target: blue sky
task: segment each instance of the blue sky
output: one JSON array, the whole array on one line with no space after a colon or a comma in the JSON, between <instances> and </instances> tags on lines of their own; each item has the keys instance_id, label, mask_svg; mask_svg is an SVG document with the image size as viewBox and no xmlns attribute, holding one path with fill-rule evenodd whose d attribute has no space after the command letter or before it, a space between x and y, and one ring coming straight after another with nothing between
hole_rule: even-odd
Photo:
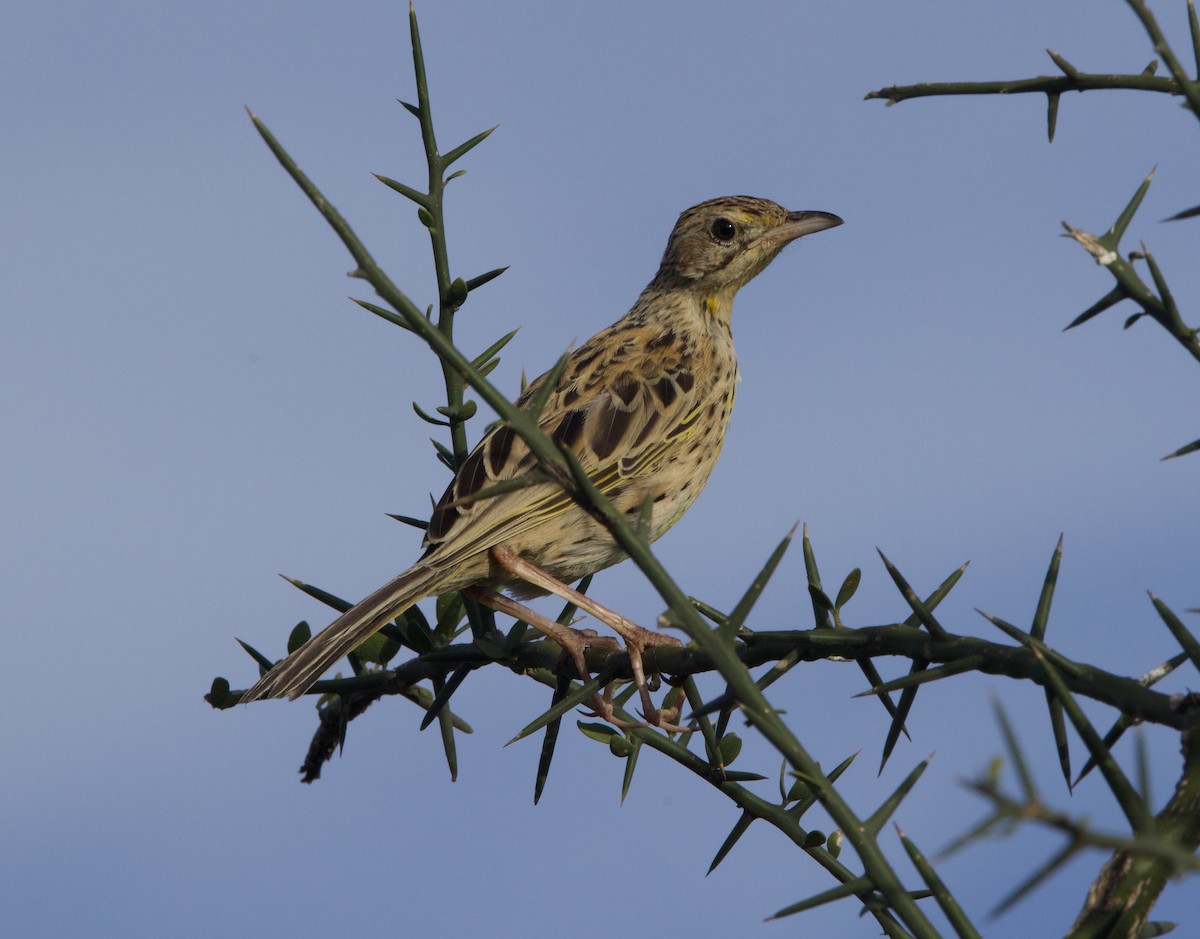
<instances>
[{"instance_id":1,"label":"blue sky","mask_svg":"<svg viewBox=\"0 0 1200 939\"><path fill-rule=\"evenodd\" d=\"M325 610L274 576L278 570L354 598L413 560L419 539L384 513L420 514L447 482L409 402L437 403L435 362L405 334L353 306L348 256L257 138L241 107L253 107L418 303L433 300L427 242L411 208L369 175L423 180L417 125L394 101L414 97L402 3L285 4L28 4L9 12L0 42L5 329L0 349L4 699L1 721L9 755L0 802L0 902L13 935L231 936L408 931L437 935L609 935L614 930L777 936L798 929L873 936L848 903L788 924L760 924L772 911L832 885L815 865L757 826L707 881L706 865L736 818L733 808L670 765L644 757L631 796L619 807L621 763L567 727L542 805L531 806L537 742L500 746L547 704L544 689L492 668L472 677L455 702L476 733L460 741L460 780L450 784L435 733L418 733L414 707L386 701L354 724L345 753L313 788L295 782L314 719L306 701L213 713L200 699L215 674L242 688L256 675L233 636L277 653L296 620L324 623ZM853 626L890 622L906 614L874 552L878 544L922 592L969 558L973 566L944 608L948 628L998 639L973 608L1027 624L1058 533L1067 543L1049 638L1070 656L1137 675L1176 651L1144 595L1149 588L1180 612L1196 605L1196 457L1161 464L1157 458L1200 435L1196 365L1152 324L1121 332L1124 307L1066 335L1060 328L1111 287L1109 277L1060 234L1059 220L1103 231L1152 167L1159 172L1126 244L1147 241L1186 308L1197 287L1194 226L1156 221L1195 203L1195 127L1169 99L1093 94L1063 99L1056 142L1048 146L1041 98L863 102L865 92L891 83L1049 75L1048 45L1087 71L1141 71L1152 51L1123 3L829 3L489 4L446 1L418 6L442 147L500 123L452 188L447 220L455 275L511 265L461 313L458 336L472 350L521 325L494 379L509 390L625 311L652 274L678 211L702 199L741 192L842 215L847 224L793 246L740 295L733 320L743 375L733 427L712 484L658 552L686 589L728 608L793 522L807 521L827 583L861 566L864 586L847 612ZM852 664L800 668L772 690L808 748L827 765L864 750L843 791L865 814L932 750L936 758L897 820L927 851L937 849L984 808L957 785L1000 751L989 702L1002 697L1056 803L1117 824L1098 779L1067 798L1056 778L1040 690L974 677L924 690L892 764L874 776L886 724ZM1065 929L1101 859L1089 856L995 925L982 914L1059 841L1027 833L946 861L941 872L990 936ZM804 626L803 564L796 549L761 600L754 627ZM629 564L599 577L592 593L646 623L662 604ZM1177 768L1176 740L1149 731L1159 805ZM1158 15L1186 61L1183 4L1156 4ZM1155 916L1188 916L1185 886L1169 889ZM776 772L772 756L750 743L737 768Z\"/></svg>"}]
</instances>

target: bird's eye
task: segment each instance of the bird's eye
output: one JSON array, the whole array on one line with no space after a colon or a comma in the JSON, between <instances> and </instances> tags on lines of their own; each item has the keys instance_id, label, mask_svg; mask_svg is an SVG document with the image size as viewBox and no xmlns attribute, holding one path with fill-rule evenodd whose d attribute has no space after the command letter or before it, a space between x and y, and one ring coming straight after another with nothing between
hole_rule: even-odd
<instances>
[{"instance_id":1,"label":"bird's eye","mask_svg":"<svg viewBox=\"0 0 1200 939\"><path fill-rule=\"evenodd\" d=\"M727 242L733 239L736 233L735 225L727 218L722 217L715 220L712 224L710 230L712 235L718 240L723 242Z\"/></svg>"}]
</instances>

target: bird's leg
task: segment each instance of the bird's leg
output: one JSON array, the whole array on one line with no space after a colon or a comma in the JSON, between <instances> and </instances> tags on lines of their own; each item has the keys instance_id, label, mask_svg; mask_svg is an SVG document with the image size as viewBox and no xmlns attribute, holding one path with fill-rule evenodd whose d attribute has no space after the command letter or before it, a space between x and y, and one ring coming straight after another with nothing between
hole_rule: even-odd
<instances>
[{"instance_id":1,"label":"bird's leg","mask_svg":"<svg viewBox=\"0 0 1200 939\"><path fill-rule=\"evenodd\" d=\"M561 647L566 655L571 658L582 681L586 682L591 679L585 656L586 649L590 646L618 647L615 637L599 636L592 630L576 630L550 619L499 593L483 587L469 587L465 592L478 602L497 611L524 621L532 625ZM610 694L606 690L604 694L597 693L593 695L592 704L596 715L617 727L627 729L645 725L640 723L630 723L615 716Z\"/></svg>"},{"instance_id":2,"label":"bird's leg","mask_svg":"<svg viewBox=\"0 0 1200 939\"><path fill-rule=\"evenodd\" d=\"M651 700L643 668L643 653L649 646L664 645L681 648L682 642L674 637L648 630L616 613L553 577L536 565L520 557L502 544L490 548L490 557L497 566L526 582L556 595L578 607L612 628L624 638L632 670L642 703L644 716L649 723L672 733L687 732L685 728L666 722Z\"/></svg>"}]
</instances>

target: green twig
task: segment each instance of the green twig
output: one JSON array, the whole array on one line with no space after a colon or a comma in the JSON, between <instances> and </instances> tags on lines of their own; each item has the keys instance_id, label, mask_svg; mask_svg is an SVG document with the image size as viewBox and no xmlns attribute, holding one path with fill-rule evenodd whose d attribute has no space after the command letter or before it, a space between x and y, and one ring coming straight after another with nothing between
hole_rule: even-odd
<instances>
[{"instance_id":1,"label":"green twig","mask_svg":"<svg viewBox=\"0 0 1200 939\"><path fill-rule=\"evenodd\" d=\"M1127 0L1130 7L1141 22L1154 47L1155 54L1164 62L1171 74L1176 90L1171 92L1184 94L1193 113L1200 121L1200 83L1188 76L1166 39L1153 14L1143 0ZM1200 70L1200 51L1198 51L1197 65ZM1194 19L1194 11L1190 14Z\"/></svg>"}]
</instances>

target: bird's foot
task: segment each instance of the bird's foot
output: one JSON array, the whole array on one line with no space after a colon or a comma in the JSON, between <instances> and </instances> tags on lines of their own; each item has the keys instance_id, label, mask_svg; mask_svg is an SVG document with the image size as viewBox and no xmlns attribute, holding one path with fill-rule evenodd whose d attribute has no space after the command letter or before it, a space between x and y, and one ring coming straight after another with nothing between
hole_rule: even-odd
<instances>
[{"instance_id":1,"label":"bird's foot","mask_svg":"<svg viewBox=\"0 0 1200 939\"><path fill-rule=\"evenodd\" d=\"M675 637L645 629L560 581L500 544L489 551L496 566L527 583L560 597L614 629L624 639L634 680L637 686L645 722L634 724L616 716L610 690L594 696L593 705L596 716L622 729L651 725L673 734L688 731L674 722L678 715L661 712L652 701L644 668L643 655L646 650L657 646L682 647L682 642ZM479 601L500 611L518 616L533 625L561 646L573 661L580 676L586 681L590 676L584 654L588 646L615 644L615 638L598 636L593 629L585 634L537 614L512 600L492 591L477 589L474 594Z\"/></svg>"}]
</instances>

